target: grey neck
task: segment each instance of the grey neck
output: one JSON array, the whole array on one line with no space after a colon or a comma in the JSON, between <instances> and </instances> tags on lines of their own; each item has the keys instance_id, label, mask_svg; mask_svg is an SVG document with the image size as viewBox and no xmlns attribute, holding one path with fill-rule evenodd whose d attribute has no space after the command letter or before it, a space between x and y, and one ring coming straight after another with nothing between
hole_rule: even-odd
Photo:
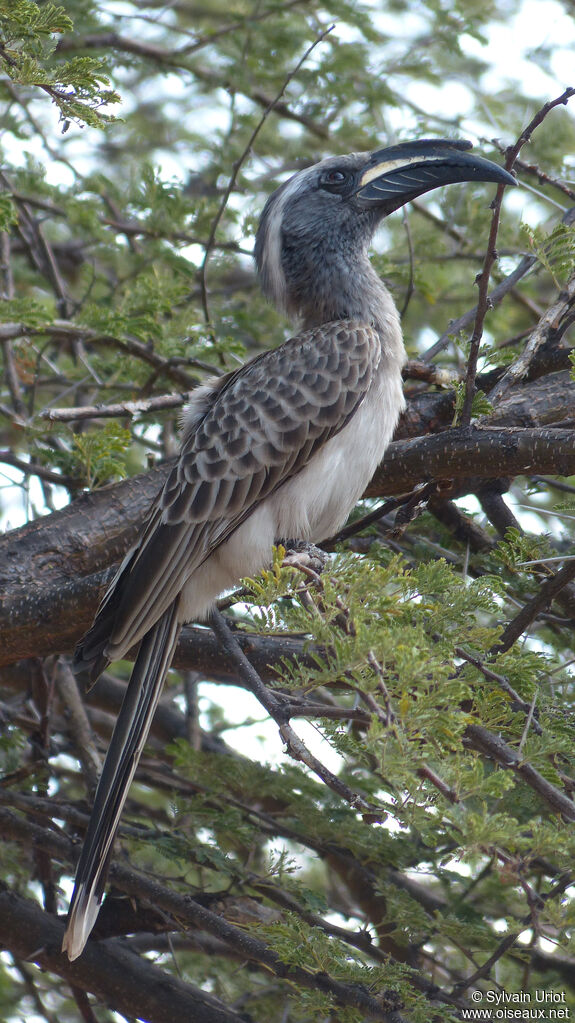
<instances>
[{"instance_id":1,"label":"grey neck","mask_svg":"<svg viewBox=\"0 0 575 1023\"><path fill-rule=\"evenodd\" d=\"M372 327L379 333L383 351L387 358L401 367L406 358L398 312L392 297L366 257L351 271L347 263L340 273L334 272L333 264L318 275L316 267L312 286L308 278L307 285L290 291L287 311L294 318L298 318L304 330L336 320L353 320Z\"/></svg>"},{"instance_id":2,"label":"grey neck","mask_svg":"<svg viewBox=\"0 0 575 1023\"><path fill-rule=\"evenodd\" d=\"M301 320L303 326L307 328L338 319L349 319L369 324L379 331L387 330L390 318L397 315L392 297L367 258L350 270L349 264L342 267L324 265L324 270L314 274L313 284L306 282L291 295L289 312Z\"/></svg>"}]
</instances>

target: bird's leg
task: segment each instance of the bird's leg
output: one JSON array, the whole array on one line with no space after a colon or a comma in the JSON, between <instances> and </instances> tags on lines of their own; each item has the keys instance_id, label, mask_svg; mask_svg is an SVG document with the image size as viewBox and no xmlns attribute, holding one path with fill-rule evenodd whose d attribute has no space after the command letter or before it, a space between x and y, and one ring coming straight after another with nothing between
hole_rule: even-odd
<instances>
[{"instance_id":1,"label":"bird's leg","mask_svg":"<svg viewBox=\"0 0 575 1023\"><path fill-rule=\"evenodd\" d=\"M307 541L291 539L282 539L281 543L285 547L286 553L283 561L283 565L296 568L305 572L310 570L319 575L323 570L328 559L328 554L316 545Z\"/></svg>"}]
</instances>

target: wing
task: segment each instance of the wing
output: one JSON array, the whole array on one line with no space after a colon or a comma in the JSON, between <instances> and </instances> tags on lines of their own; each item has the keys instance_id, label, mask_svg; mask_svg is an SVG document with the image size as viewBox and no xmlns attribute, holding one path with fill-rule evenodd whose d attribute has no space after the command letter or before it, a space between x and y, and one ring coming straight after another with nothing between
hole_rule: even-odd
<instances>
[{"instance_id":1,"label":"wing","mask_svg":"<svg viewBox=\"0 0 575 1023\"><path fill-rule=\"evenodd\" d=\"M264 353L208 388L201 388L184 431L180 457L153 507L143 536L124 561L100 607L96 620L77 650L77 664L97 676L108 661L106 650L109 645L119 657L136 643L174 601L193 572L239 527L257 505L302 469L321 446L345 426L365 396L381 357L379 337L371 327L352 321L336 321L301 333L276 349Z\"/></svg>"}]
</instances>

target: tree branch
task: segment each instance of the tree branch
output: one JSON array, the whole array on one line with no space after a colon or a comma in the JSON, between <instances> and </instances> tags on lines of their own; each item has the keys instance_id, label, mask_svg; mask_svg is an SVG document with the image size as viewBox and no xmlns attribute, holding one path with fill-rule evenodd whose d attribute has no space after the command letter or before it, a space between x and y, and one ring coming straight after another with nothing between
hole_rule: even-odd
<instances>
[{"instance_id":1,"label":"tree branch","mask_svg":"<svg viewBox=\"0 0 575 1023\"><path fill-rule=\"evenodd\" d=\"M526 377L533 362L544 344L548 342L551 335L560 336L562 322L568 317L575 304L575 276L573 276L561 292L557 301L546 310L530 337L528 342L521 354L498 382L488 396L490 403L497 404L505 396L511 388Z\"/></svg>"},{"instance_id":2,"label":"tree branch","mask_svg":"<svg viewBox=\"0 0 575 1023\"><path fill-rule=\"evenodd\" d=\"M427 363L447 347L451 339L475 322L478 312L478 304L454 320L450 321L447 328L437 341L424 352L420 358ZM487 297L487 308L492 308L499 303L532 268L537 262L537 258L533 256L524 256L515 270L494 287Z\"/></svg>"},{"instance_id":3,"label":"tree branch","mask_svg":"<svg viewBox=\"0 0 575 1023\"><path fill-rule=\"evenodd\" d=\"M72 963L60 952L65 923L46 913L33 903L0 888L0 943L25 959L30 958L80 987L92 991L120 1011L127 1012L127 1001L131 1000L129 1016L141 1016L153 1023L171 1023L183 1012L182 1018L191 1023L230 1023L241 1018L219 1002L188 984L184 985L154 966L152 976L141 976L137 967L141 961L145 972L151 963L131 955L117 955L125 946L112 938L104 941L89 940L83 955ZM110 870L110 878L114 885L129 896L147 901L157 910L162 910L183 925L200 929L218 938L243 958L263 966L278 977L284 978L311 990L320 990L332 996L338 1004L358 1007L367 1018L389 1023L402 1023L400 1015L387 1011L384 997L375 997L362 986L342 983L321 972L311 973L300 966L284 964L278 955L262 941L236 926L191 897L174 892L163 885L114 861ZM12 812L0 809L0 820L4 834L21 843L41 842L49 853L69 861L73 854L72 844L40 827L18 819ZM164 993L163 1009L156 1004L156 991L161 988L161 979L167 982L168 1002ZM143 991L149 1000L147 1011L138 1011L140 996ZM108 959L117 961L117 970L108 965Z\"/></svg>"},{"instance_id":4,"label":"tree branch","mask_svg":"<svg viewBox=\"0 0 575 1023\"><path fill-rule=\"evenodd\" d=\"M122 942L113 939L97 942L91 940L80 958L72 962L60 951L65 925L62 919L42 911L38 905L12 892L3 884L0 888L0 945L21 959L34 962L43 970L48 970L61 977L72 986L91 991L112 1009L130 1018L142 1018L152 1023L170 1023L179 1018L191 1023L241 1023L242 1015L196 987L171 976L150 961L126 950Z\"/></svg>"},{"instance_id":5,"label":"tree branch","mask_svg":"<svg viewBox=\"0 0 575 1023\"><path fill-rule=\"evenodd\" d=\"M404 440L392 443L364 495L369 497L406 492L421 482L441 479L464 480L472 475L474 479L528 475L534 472L569 476L575 473L575 431L566 429L541 428L535 429L504 429L472 427L451 429L443 433L408 441Z\"/></svg>"},{"instance_id":6,"label":"tree branch","mask_svg":"<svg viewBox=\"0 0 575 1023\"><path fill-rule=\"evenodd\" d=\"M529 601L525 604L517 615L507 626L493 652L498 653L507 651L526 630L541 612L548 610L552 602L558 595L575 577L575 560L570 560L556 573L540 586L538 593Z\"/></svg>"},{"instance_id":7,"label":"tree branch","mask_svg":"<svg viewBox=\"0 0 575 1023\"><path fill-rule=\"evenodd\" d=\"M465 730L464 737L468 745L484 755L490 757L502 767L515 773L532 788L553 811L562 815L565 820L575 822L575 803L565 795L562 791L552 784L514 749L507 744L501 737L494 734L480 724L469 724Z\"/></svg>"},{"instance_id":8,"label":"tree branch","mask_svg":"<svg viewBox=\"0 0 575 1023\"><path fill-rule=\"evenodd\" d=\"M83 496L71 505L0 537L0 589L4 594L0 609L0 666L30 656L70 650L91 621L97 604L108 579L110 566L117 563L140 532L150 504L165 480L172 463L167 463L152 471ZM478 479L537 473L575 475L575 434L574 430L546 428L524 429L498 429L476 427L455 429L422 438L392 442L365 495L369 497L410 492L420 482L434 480L467 481L472 471L476 487Z\"/></svg>"},{"instance_id":9,"label":"tree branch","mask_svg":"<svg viewBox=\"0 0 575 1023\"><path fill-rule=\"evenodd\" d=\"M200 282L203 310L206 323L209 324L211 319L209 311L207 288L207 267L217 230L242 166L251 150L252 146L272 111L279 107L281 99L290 83L295 77L309 56L334 28L332 26L317 35L315 39L306 49L304 53L293 68L286 75L276 95L264 104L264 111L250 135L242 153L235 164L220 204L211 225L203 259L200 269Z\"/></svg>"},{"instance_id":10,"label":"tree branch","mask_svg":"<svg viewBox=\"0 0 575 1023\"><path fill-rule=\"evenodd\" d=\"M244 653L220 611L214 610L211 617L211 626L223 650L235 663L240 676L243 680L246 687L250 689L278 726L280 734L286 744L288 753L294 760L302 762L323 781L325 785L356 810L377 815L380 811L376 804L370 804L361 793L353 790L311 753L289 723L290 711L282 697L267 688Z\"/></svg>"}]
</instances>

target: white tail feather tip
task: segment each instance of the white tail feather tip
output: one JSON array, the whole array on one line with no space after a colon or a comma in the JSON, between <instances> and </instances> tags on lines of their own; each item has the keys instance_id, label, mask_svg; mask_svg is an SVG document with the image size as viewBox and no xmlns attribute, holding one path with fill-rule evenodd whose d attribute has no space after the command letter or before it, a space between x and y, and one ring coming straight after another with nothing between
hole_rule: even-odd
<instances>
[{"instance_id":1,"label":"white tail feather tip","mask_svg":"<svg viewBox=\"0 0 575 1023\"><path fill-rule=\"evenodd\" d=\"M73 961L81 955L98 916L101 901L92 895L82 885L74 894L67 925L62 944L62 952L67 953L69 960Z\"/></svg>"}]
</instances>

